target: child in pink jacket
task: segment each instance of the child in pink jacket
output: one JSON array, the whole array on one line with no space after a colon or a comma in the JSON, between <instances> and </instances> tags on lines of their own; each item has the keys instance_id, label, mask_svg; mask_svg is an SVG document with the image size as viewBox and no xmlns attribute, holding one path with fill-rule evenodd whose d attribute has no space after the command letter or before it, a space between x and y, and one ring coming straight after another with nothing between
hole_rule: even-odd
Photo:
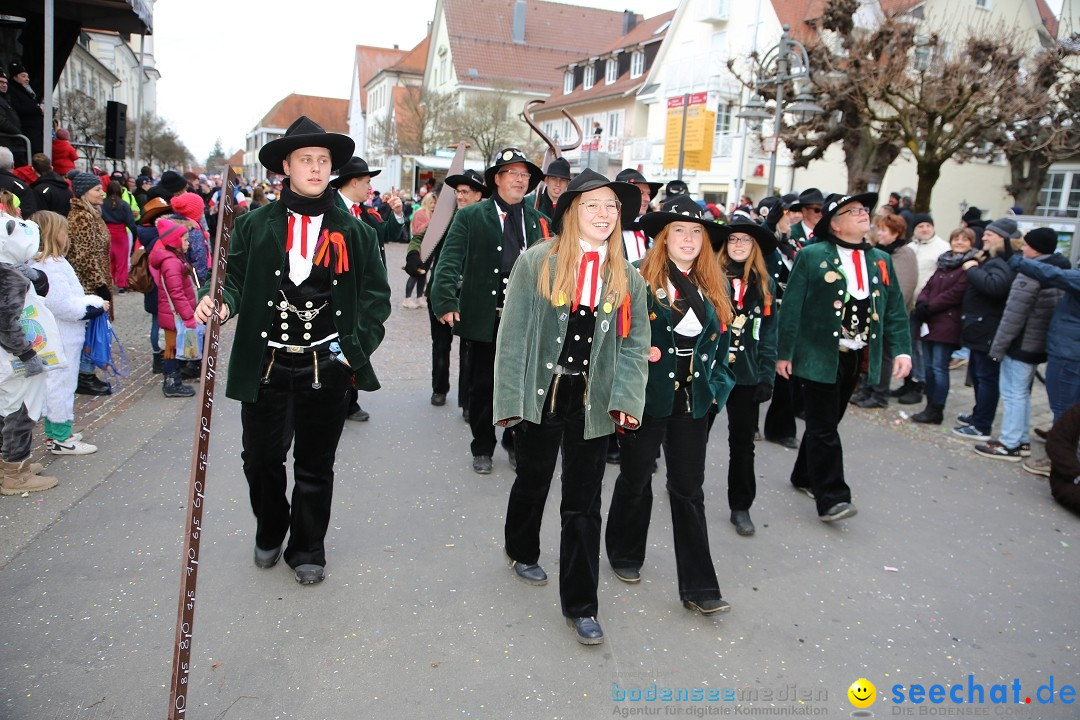
<instances>
[{"instance_id":1,"label":"child in pink jacket","mask_svg":"<svg viewBox=\"0 0 1080 720\"><path fill-rule=\"evenodd\" d=\"M167 219L163 218L155 221L159 236L150 253L149 260L150 271L158 289L158 320L165 337L164 351L164 379L163 392L166 397L192 397L196 389L182 383L176 352L177 344L178 319L186 329L195 330L194 310L196 302L191 266L185 261L185 254L188 249L188 231L186 227Z\"/></svg>"}]
</instances>

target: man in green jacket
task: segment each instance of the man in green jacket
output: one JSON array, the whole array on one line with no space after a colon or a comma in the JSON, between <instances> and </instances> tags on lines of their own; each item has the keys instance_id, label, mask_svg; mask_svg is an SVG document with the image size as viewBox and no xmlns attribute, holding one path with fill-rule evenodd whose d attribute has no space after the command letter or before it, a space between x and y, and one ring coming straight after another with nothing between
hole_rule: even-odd
<instances>
[{"instance_id":1,"label":"man in green jacket","mask_svg":"<svg viewBox=\"0 0 1080 720\"><path fill-rule=\"evenodd\" d=\"M382 219L376 211L366 204L371 190L371 178L378 175L382 170L370 170L366 161L362 158L354 156L338 171L338 176L330 181L330 187L337 191L333 196L338 207L344 210L373 229L377 235L381 259L385 267L385 245L390 239L398 237L405 222L402 211L402 201L395 193L391 193L387 202L393 213L391 217ZM370 420L370 414L358 405L358 391L354 387L350 392L346 420L364 422Z\"/></svg>"},{"instance_id":2,"label":"man in green jacket","mask_svg":"<svg viewBox=\"0 0 1080 720\"><path fill-rule=\"evenodd\" d=\"M436 317L453 328L455 334L470 342L471 365L469 420L473 438L471 445L474 472L490 475L496 440L493 415L493 396L495 345L508 279L513 265L525 249L548 235L547 222L538 211L523 201L525 195L534 189L544 173L517 148L506 148L498 152L494 164L485 171L485 185L494 191L492 197L458 211L442 243L441 257L435 271L430 292L430 304ZM511 430L502 437L513 467L516 463Z\"/></svg>"},{"instance_id":3,"label":"man in green jacket","mask_svg":"<svg viewBox=\"0 0 1080 720\"><path fill-rule=\"evenodd\" d=\"M380 387L369 359L384 337L384 323L390 313L389 290L374 231L335 205L334 193L326 191L332 169L345 165L355 145L348 136L328 132L305 116L290 125L285 135L265 145L258 155L263 167L286 175L280 200L238 217L234 225L223 292L222 319L238 317L225 395L242 402L242 458L257 526L253 559L258 568L271 568L283 554L301 585L322 582L325 563L324 541L329 523L336 451L344 423L350 387L371 391ZM286 495L286 458L290 444L293 448L295 486L290 500ZM199 302L195 318L204 323L214 310L209 295Z\"/></svg>"},{"instance_id":4,"label":"man in green jacket","mask_svg":"<svg viewBox=\"0 0 1080 720\"><path fill-rule=\"evenodd\" d=\"M782 378L797 377L804 393L806 426L790 482L816 500L819 518L827 523L856 515L844 474L842 447L838 429L858 377L860 350L869 346L868 382L877 384L883 348L887 345L893 358L893 378L902 379L911 371L911 343L904 300L889 255L869 245L865 239L870 227L870 212L878 199L876 193L829 197L824 203L822 218L814 227L815 243L804 247L796 256L780 308L776 371Z\"/></svg>"}]
</instances>

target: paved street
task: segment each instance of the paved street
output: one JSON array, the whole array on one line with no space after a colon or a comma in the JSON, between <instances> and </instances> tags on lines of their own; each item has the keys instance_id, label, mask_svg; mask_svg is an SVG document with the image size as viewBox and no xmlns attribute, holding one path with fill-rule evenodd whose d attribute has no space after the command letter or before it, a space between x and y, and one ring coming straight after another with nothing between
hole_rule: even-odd
<instances>
[{"instance_id":1,"label":"paved street","mask_svg":"<svg viewBox=\"0 0 1080 720\"><path fill-rule=\"evenodd\" d=\"M733 612L711 620L684 610L677 598L670 519L660 464L648 554L641 585L623 585L601 559L600 616L607 642L591 649L579 645L561 618L558 600L558 491L555 483L543 526L541 562L554 580L542 588L516 582L502 557L502 521L513 475L501 451L490 477L472 474L467 435L453 391L446 407L431 407L427 311L402 309L404 245L387 248L395 302L385 342L373 359L384 389L360 398L372 421L347 424L339 452L326 581L319 587L299 587L286 565L260 571L251 564L254 528L241 468L239 409L219 385L209 468L188 716L197 720L395 718L597 718L622 713L698 716L751 711L758 716L852 716L847 687L863 676L878 687L873 716L969 710L1025 718L1077 718L1076 705L1038 703L1039 685L1080 685L1077 579L1080 522L1053 502L1046 482L1009 463L978 458L945 427L916 427L889 411L852 410L841 425L858 516L831 527L818 521L812 501L790 488L787 477L796 454L770 443L758 445L757 536L740 538L728 521L726 498L726 424L722 415L712 433L706 489L714 561ZM136 369L112 398L78 403L76 427L102 449L87 458L46 458L62 485L47 493L0 499L0 720L145 719L166 717L187 486L197 399L163 399L159 376L149 376L141 295L118 298L118 327ZM895 704L892 686L963 684L965 701L969 676L986 688L986 706ZM654 687L675 692L732 688L736 701L628 702L614 698ZM990 687L1021 681L1020 704L991 705ZM948 415L970 408L970 394L957 370ZM1045 388L1036 384L1036 424L1047 424ZM604 497L605 513L617 470L609 466Z\"/></svg>"}]
</instances>

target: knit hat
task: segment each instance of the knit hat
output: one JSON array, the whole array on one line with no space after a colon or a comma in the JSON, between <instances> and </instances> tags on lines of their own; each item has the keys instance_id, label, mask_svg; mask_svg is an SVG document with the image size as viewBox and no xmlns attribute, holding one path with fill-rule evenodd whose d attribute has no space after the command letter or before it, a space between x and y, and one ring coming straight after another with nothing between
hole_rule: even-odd
<instances>
[{"instance_id":1,"label":"knit hat","mask_svg":"<svg viewBox=\"0 0 1080 720\"><path fill-rule=\"evenodd\" d=\"M1029 231L1024 237L1024 242L1039 253L1048 255L1052 254L1056 251L1058 244L1058 237L1056 232L1050 228L1040 227Z\"/></svg>"},{"instance_id":2,"label":"knit hat","mask_svg":"<svg viewBox=\"0 0 1080 720\"><path fill-rule=\"evenodd\" d=\"M165 244L180 248L183 239L187 234L187 229L181 225L171 220L165 218L161 218L156 221L155 226L159 232L159 241L165 241Z\"/></svg>"},{"instance_id":3,"label":"knit hat","mask_svg":"<svg viewBox=\"0 0 1080 720\"><path fill-rule=\"evenodd\" d=\"M181 192L187 188L187 183L179 173L171 170L164 171L159 180L158 185L165 190L171 193Z\"/></svg>"},{"instance_id":4,"label":"knit hat","mask_svg":"<svg viewBox=\"0 0 1080 720\"><path fill-rule=\"evenodd\" d=\"M1020 235L1016 221L1009 217L1005 217L992 221L986 226L985 231L993 232L995 234L1006 240L1013 238L1019 237Z\"/></svg>"},{"instance_id":5,"label":"knit hat","mask_svg":"<svg viewBox=\"0 0 1080 720\"><path fill-rule=\"evenodd\" d=\"M914 215L912 221L912 228L920 224L925 222L934 225L934 221L932 217L929 213L920 213Z\"/></svg>"},{"instance_id":6,"label":"knit hat","mask_svg":"<svg viewBox=\"0 0 1080 720\"><path fill-rule=\"evenodd\" d=\"M63 141L70 141L70 135L69 131L63 128L58 128L55 133L56 139Z\"/></svg>"},{"instance_id":7,"label":"knit hat","mask_svg":"<svg viewBox=\"0 0 1080 720\"><path fill-rule=\"evenodd\" d=\"M983 211L975 206L970 206L963 214L961 220L969 224L981 221Z\"/></svg>"},{"instance_id":8,"label":"knit hat","mask_svg":"<svg viewBox=\"0 0 1080 720\"><path fill-rule=\"evenodd\" d=\"M1023 208L1018 205L1010 206L1009 213L1013 215L1023 215L1024 213Z\"/></svg>"},{"instance_id":9,"label":"knit hat","mask_svg":"<svg viewBox=\"0 0 1080 720\"><path fill-rule=\"evenodd\" d=\"M193 221L198 222L203 215L205 207L202 199L199 195L189 192L185 192L172 198L170 202L174 210L179 214Z\"/></svg>"},{"instance_id":10,"label":"knit hat","mask_svg":"<svg viewBox=\"0 0 1080 720\"><path fill-rule=\"evenodd\" d=\"M94 188L101 186L101 179L93 174L82 172L77 172L73 175L69 174L75 196L79 198L83 197L85 193Z\"/></svg>"},{"instance_id":11,"label":"knit hat","mask_svg":"<svg viewBox=\"0 0 1080 720\"><path fill-rule=\"evenodd\" d=\"M27 72L26 67L21 63L17 61L14 61L9 64L8 73L9 77L12 78L24 72Z\"/></svg>"}]
</instances>

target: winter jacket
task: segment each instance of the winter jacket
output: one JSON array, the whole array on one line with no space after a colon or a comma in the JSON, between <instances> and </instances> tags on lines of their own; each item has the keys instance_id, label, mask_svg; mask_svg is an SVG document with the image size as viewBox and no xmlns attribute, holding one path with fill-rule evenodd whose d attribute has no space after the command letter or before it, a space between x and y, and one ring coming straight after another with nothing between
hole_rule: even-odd
<instances>
[{"instance_id":1,"label":"winter jacket","mask_svg":"<svg viewBox=\"0 0 1080 720\"><path fill-rule=\"evenodd\" d=\"M110 269L110 234L97 209L82 198L73 198L68 216L70 245L67 258L80 280L85 291L89 293L97 293L101 288L110 289L112 284Z\"/></svg>"},{"instance_id":2,"label":"winter jacket","mask_svg":"<svg viewBox=\"0 0 1080 720\"><path fill-rule=\"evenodd\" d=\"M145 225L141 224L136 226L137 241L148 253L152 252L153 246L155 245L159 235L155 225ZM153 289L149 292L144 294L144 310L152 315L157 313L158 301L158 293L157 286L155 281Z\"/></svg>"},{"instance_id":3,"label":"winter jacket","mask_svg":"<svg viewBox=\"0 0 1080 720\"><path fill-rule=\"evenodd\" d=\"M33 92L11 78L9 81L8 100L19 118L22 134L30 139L32 153L40 153L43 149L44 118L39 99L35 96Z\"/></svg>"},{"instance_id":4,"label":"winter jacket","mask_svg":"<svg viewBox=\"0 0 1080 720\"><path fill-rule=\"evenodd\" d=\"M51 371L46 374L47 395L44 413L50 421L59 423L72 420L74 416L73 403L79 372L79 359L84 344L87 319L103 314L102 305L103 301L99 296L86 294L75 272L66 259L49 257L32 263L32 267L43 272L49 277L50 285L49 292L43 299L45 305L52 313L57 323L64 352L68 366Z\"/></svg>"},{"instance_id":5,"label":"winter jacket","mask_svg":"<svg viewBox=\"0 0 1080 720\"><path fill-rule=\"evenodd\" d=\"M998 329L1013 280L1016 273L1008 264L1006 255L985 258L978 266L967 269L966 274L968 283L963 300L961 317L962 329L961 339L964 346L979 352L988 352Z\"/></svg>"},{"instance_id":6,"label":"winter jacket","mask_svg":"<svg viewBox=\"0 0 1080 720\"><path fill-rule=\"evenodd\" d=\"M937 260L942 254L950 251L950 244L940 237L936 235L928 240L921 241L913 237L908 245L915 253L917 264L917 279L914 293L916 297L920 294L923 288L937 269Z\"/></svg>"},{"instance_id":7,"label":"winter jacket","mask_svg":"<svg viewBox=\"0 0 1080 720\"><path fill-rule=\"evenodd\" d=\"M918 282L918 261L914 251L906 241L898 247L895 246L903 240L899 239L889 246L876 246L891 256L894 269L904 300L906 310L910 313L914 306L917 298L915 290Z\"/></svg>"},{"instance_id":8,"label":"winter jacket","mask_svg":"<svg viewBox=\"0 0 1080 720\"><path fill-rule=\"evenodd\" d=\"M202 224L206 222L201 218L199 224L181 214L167 214L166 218L174 221L188 229L189 248L185 254L185 258L189 265L194 268L199 280L199 287L205 287L211 272L210 253L207 235L202 228Z\"/></svg>"},{"instance_id":9,"label":"winter jacket","mask_svg":"<svg viewBox=\"0 0 1080 720\"><path fill-rule=\"evenodd\" d=\"M35 197L37 211L48 210L67 217L71 204L71 200L74 196L68 183L64 178L53 172L41 176L30 185Z\"/></svg>"},{"instance_id":10,"label":"winter jacket","mask_svg":"<svg viewBox=\"0 0 1080 720\"><path fill-rule=\"evenodd\" d=\"M75 163L80 159L77 151L69 141L54 138L52 142L52 158L53 170L59 175L64 176L66 173L75 168Z\"/></svg>"},{"instance_id":11,"label":"winter jacket","mask_svg":"<svg viewBox=\"0 0 1080 720\"><path fill-rule=\"evenodd\" d=\"M182 238L175 235L164 240L159 239L154 245L149 258L150 271L158 288L158 323L163 329L176 331L177 327L174 316L174 311L188 327L194 327L194 310L196 302L193 280L190 267L182 258Z\"/></svg>"},{"instance_id":12,"label":"winter jacket","mask_svg":"<svg viewBox=\"0 0 1080 720\"><path fill-rule=\"evenodd\" d=\"M131 231L133 236L135 233L135 219L130 207L125 201L121 200L117 202L116 207L112 207L112 200L106 200L101 207L102 217L107 226L119 226L127 229Z\"/></svg>"},{"instance_id":13,"label":"winter jacket","mask_svg":"<svg viewBox=\"0 0 1080 720\"><path fill-rule=\"evenodd\" d=\"M28 182L25 182L11 172L0 170L0 189L7 190L18 197L20 204L20 210L22 217L27 218L37 209L35 195Z\"/></svg>"},{"instance_id":14,"label":"winter jacket","mask_svg":"<svg viewBox=\"0 0 1080 720\"><path fill-rule=\"evenodd\" d=\"M1041 288L1039 281L1027 275L1017 274L1012 283L1002 319L990 349L990 358L1000 361L1007 355L1015 360L1031 364L1037 364L1047 361L1046 338L1051 318L1064 292L1058 288ZM1056 254L1034 257L1035 262L1043 262L1067 269L1068 261L1063 255Z\"/></svg>"},{"instance_id":15,"label":"winter jacket","mask_svg":"<svg viewBox=\"0 0 1080 720\"><path fill-rule=\"evenodd\" d=\"M1064 358L1074 361L1080 360L1080 270L1064 269L1055 265L1014 256L1009 263L1020 273L1035 279L1045 288L1060 288L1064 294L1051 318L1047 338L1047 353L1052 356Z\"/></svg>"},{"instance_id":16,"label":"winter jacket","mask_svg":"<svg viewBox=\"0 0 1080 720\"><path fill-rule=\"evenodd\" d=\"M937 270L931 277L918 297L916 305L927 304L929 313L925 320L929 328L929 333L920 339L924 341L960 345L962 324L961 320L962 310L962 302L967 286L967 276L961 265L949 270Z\"/></svg>"}]
</instances>

